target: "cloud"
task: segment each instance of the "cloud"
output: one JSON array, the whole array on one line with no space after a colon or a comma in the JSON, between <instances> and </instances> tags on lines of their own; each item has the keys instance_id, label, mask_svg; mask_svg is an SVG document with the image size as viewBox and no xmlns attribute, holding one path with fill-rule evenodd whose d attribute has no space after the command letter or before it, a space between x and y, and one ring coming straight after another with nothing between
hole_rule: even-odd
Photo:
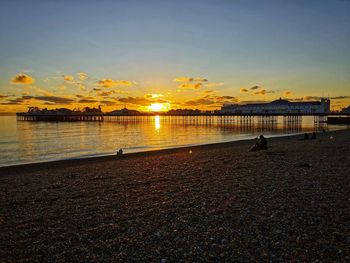
<instances>
[{"instance_id":1,"label":"cloud","mask_svg":"<svg viewBox=\"0 0 350 263\"><path fill-rule=\"evenodd\" d=\"M108 100L101 100L100 103L105 106L112 106L116 105L116 102Z\"/></svg>"},{"instance_id":2,"label":"cloud","mask_svg":"<svg viewBox=\"0 0 350 263\"><path fill-rule=\"evenodd\" d=\"M208 98L200 98L198 99L186 101L183 105L188 106L195 106L210 105L215 103L212 99Z\"/></svg>"},{"instance_id":3,"label":"cloud","mask_svg":"<svg viewBox=\"0 0 350 263\"><path fill-rule=\"evenodd\" d=\"M23 96L13 99L7 100L7 102L1 104L6 105L19 105L24 104L29 100L35 100L47 102L55 104L70 104L75 101L74 100L74 99L64 97L50 96L37 96L23 95Z\"/></svg>"},{"instance_id":4,"label":"cloud","mask_svg":"<svg viewBox=\"0 0 350 263\"><path fill-rule=\"evenodd\" d=\"M95 98L90 96L86 96L79 94L74 95L79 99L77 102L78 103L95 103L99 101Z\"/></svg>"},{"instance_id":5,"label":"cloud","mask_svg":"<svg viewBox=\"0 0 350 263\"><path fill-rule=\"evenodd\" d=\"M98 102L96 99L92 98L83 98L79 100L78 99L78 103L94 103Z\"/></svg>"},{"instance_id":6,"label":"cloud","mask_svg":"<svg viewBox=\"0 0 350 263\"><path fill-rule=\"evenodd\" d=\"M165 96L162 94L157 93L153 94L147 94L143 97L148 98L154 98L152 99L156 98L159 98Z\"/></svg>"},{"instance_id":7,"label":"cloud","mask_svg":"<svg viewBox=\"0 0 350 263\"><path fill-rule=\"evenodd\" d=\"M200 89L202 87L202 83L185 83L180 85L177 87L180 89Z\"/></svg>"},{"instance_id":8,"label":"cloud","mask_svg":"<svg viewBox=\"0 0 350 263\"><path fill-rule=\"evenodd\" d=\"M225 84L222 82L212 82L210 83L205 83L204 86L210 88L222 86Z\"/></svg>"},{"instance_id":9,"label":"cloud","mask_svg":"<svg viewBox=\"0 0 350 263\"><path fill-rule=\"evenodd\" d=\"M260 89L261 87L256 85L256 86L251 87L250 89L253 90Z\"/></svg>"},{"instance_id":10,"label":"cloud","mask_svg":"<svg viewBox=\"0 0 350 263\"><path fill-rule=\"evenodd\" d=\"M119 102L132 104L144 106L148 106L151 102L150 100L143 97L132 97L128 96L130 97L122 98L117 99Z\"/></svg>"},{"instance_id":11,"label":"cloud","mask_svg":"<svg viewBox=\"0 0 350 263\"><path fill-rule=\"evenodd\" d=\"M65 81L72 82L74 81L74 77L70 75L64 75L63 78Z\"/></svg>"},{"instance_id":12,"label":"cloud","mask_svg":"<svg viewBox=\"0 0 350 263\"><path fill-rule=\"evenodd\" d=\"M206 94L214 93L216 91L214 90L205 90L207 91L202 91Z\"/></svg>"},{"instance_id":13,"label":"cloud","mask_svg":"<svg viewBox=\"0 0 350 263\"><path fill-rule=\"evenodd\" d=\"M290 91L286 91L282 94L285 96L288 96L292 94L292 92Z\"/></svg>"},{"instance_id":14,"label":"cloud","mask_svg":"<svg viewBox=\"0 0 350 263\"><path fill-rule=\"evenodd\" d=\"M76 74L78 75L78 76L81 81L83 81L87 79L88 79L88 75L85 73L80 72Z\"/></svg>"},{"instance_id":15,"label":"cloud","mask_svg":"<svg viewBox=\"0 0 350 263\"><path fill-rule=\"evenodd\" d=\"M197 82L208 82L208 80L204 78L194 78L194 81Z\"/></svg>"},{"instance_id":16,"label":"cloud","mask_svg":"<svg viewBox=\"0 0 350 263\"><path fill-rule=\"evenodd\" d=\"M323 97L315 96L306 96L302 99L307 100L319 100Z\"/></svg>"},{"instance_id":17,"label":"cloud","mask_svg":"<svg viewBox=\"0 0 350 263\"><path fill-rule=\"evenodd\" d=\"M199 77L193 78L195 77L178 77L176 78L172 81L177 82L206 82L209 81L205 78Z\"/></svg>"},{"instance_id":18,"label":"cloud","mask_svg":"<svg viewBox=\"0 0 350 263\"><path fill-rule=\"evenodd\" d=\"M263 100L249 100L245 101L240 101L239 104L250 104L263 103L267 103L267 101Z\"/></svg>"},{"instance_id":19,"label":"cloud","mask_svg":"<svg viewBox=\"0 0 350 263\"><path fill-rule=\"evenodd\" d=\"M195 79L191 77L178 77L173 80L175 82L191 82Z\"/></svg>"},{"instance_id":20,"label":"cloud","mask_svg":"<svg viewBox=\"0 0 350 263\"><path fill-rule=\"evenodd\" d=\"M232 101L237 101L237 98L232 96L215 96L214 98L217 102L224 101L224 100L227 101L227 100Z\"/></svg>"},{"instance_id":21,"label":"cloud","mask_svg":"<svg viewBox=\"0 0 350 263\"><path fill-rule=\"evenodd\" d=\"M208 81L208 79L199 77L193 78L195 77L178 77L173 80L173 81L183 83L178 86L179 89L199 89L202 87L206 87L211 88L221 86L225 84L222 82L215 82L207 83Z\"/></svg>"},{"instance_id":22,"label":"cloud","mask_svg":"<svg viewBox=\"0 0 350 263\"><path fill-rule=\"evenodd\" d=\"M264 89L261 90L253 93L256 95L264 95L268 93L275 93L275 91L268 91Z\"/></svg>"},{"instance_id":23,"label":"cloud","mask_svg":"<svg viewBox=\"0 0 350 263\"><path fill-rule=\"evenodd\" d=\"M323 98L325 97L317 96L303 96L305 97L296 98L292 98L288 100L295 101L318 101L322 99ZM350 99L350 96L348 95L341 95L339 96L328 97L330 98L328 99L335 100Z\"/></svg>"},{"instance_id":24,"label":"cloud","mask_svg":"<svg viewBox=\"0 0 350 263\"><path fill-rule=\"evenodd\" d=\"M33 78L30 76L26 74L20 73L16 75L11 79L11 83L14 84L22 84L27 85L31 84L35 82L34 78Z\"/></svg>"},{"instance_id":25,"label":"cloud","mask_svg":"<svg viewBox=\"0 0 350 263\"><path fill-rule=\"evenodd\" d=\"M65 97L51 96L29 96L27 97L32 97L33 99L38 100L50 102L57 104L70 104L75 101L74 99Z\"/></svg>"},{"instance_id":26,"label":"cloud","mask_svg":"<svg viewBox=\"0 0 350 263\"><path fill-rule=\"evenodd\" d=\"M247 93L248 91L249 90L245 88L241 88L240 91L240 93Z\"/></svg>"},{"instance_id":27,"label":"cloud","mask_svg":"<svg viewBox=\"0 0 350 263\"><path fill-rule=\"evenodd\" d=\"M104 97L108 97L114 93L116 93L112 90L108 91L103 91L96 94L99 96Z\"/></svg>"},{"instance_id":28,"label":"cloud","mask_svg":"<svg viewBox=\"0 0 350 263\"><path fill-rule=\"evenodd\" d=\"M1 103L1 105L22 105L26 103L26 99L27 100L29 99L25 97L29 97L27 96L23 96L18 98L12 99L10 99L5 102Z\"/></svg>"},{"instance_id":29,"label":"cloud","mask_svg":"<svg viewBox=\"0 0 350 263\"><path fill-rule=\"evenodd\" d=\"M169 101L161 99L160 98L154 99L143 97L134 97L128 96L130 97L118 98L116 100L122 103L135 104L135 105L144 106L148 106L153 103L169 103Z\"/></svg>"},{"instance_id":30,"label":"cloud","mask_svg":"<svg viewBox=\"0 0 350 263\"><path fill-rule=\"evenodd\" d=\"M334 97L330 97L330 99L350 99L350 96L336 96Z\"/></svg>"},{"instance_id":31,"label":"cloud","mask_svg":"<svg viewBox=\"0 0 350 263\"><path fill-rule=\"evenodd\" d=\"M1 94L0 95L0 99L2 99L8 97L8 96Z\"/></svg>"},{"instance_id":32,"label":"cloud","mask_svg":"<svg viewBox=\"0 0 350 263\"><path fill-rule=\"evenodd\" d=\"M184 106L204 106L212 105L217 107L223 105L221 104L228 103L236 102L239 100L235 97L231 96L214 96L208 95L201 98L196 99L187 101L182 104Z\"/></svg>"},{"instance_id":33,"label":"cloud","mask_svg":"<svg viewBox=\"0 0 350 263\"><path fill-rule=\"evenodd\" d=\"M134 82L125 80L120 80L106 79L102 79L97 82L98 85L102 87L108 88L120 86L131 86L135 83Z\"/></svg>"}]
</instances>

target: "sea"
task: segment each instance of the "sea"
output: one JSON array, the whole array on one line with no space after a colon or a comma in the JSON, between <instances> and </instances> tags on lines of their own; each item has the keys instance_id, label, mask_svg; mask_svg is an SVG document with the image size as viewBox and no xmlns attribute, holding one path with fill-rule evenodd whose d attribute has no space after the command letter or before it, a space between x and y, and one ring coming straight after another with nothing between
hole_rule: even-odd
<instances>
[{"instance_id":1,"label":"sea","mask_svg":"<svg viewBox=\"0 0 350 263\"><path fill-rule=\"evenodd\" d=\"M323 122L315 122L314 116L305 116L295 119L288 119L281 116L270 118L255 117L251 118L208 116L148 116L110 117L101 122L57 122L25 121L17 120L15 116L0 116L0 166L8 166L21 164L43 162L57 160L81 158L110 155L116 154L116 150L123 149L123 153L128 153L189 146L215 143L251 139L255 138L262 133L267 137L271 137L296 134L315 131L330 130L337 130L344 127L337 125L328 125Z\"/></svg>"}]
</instances>

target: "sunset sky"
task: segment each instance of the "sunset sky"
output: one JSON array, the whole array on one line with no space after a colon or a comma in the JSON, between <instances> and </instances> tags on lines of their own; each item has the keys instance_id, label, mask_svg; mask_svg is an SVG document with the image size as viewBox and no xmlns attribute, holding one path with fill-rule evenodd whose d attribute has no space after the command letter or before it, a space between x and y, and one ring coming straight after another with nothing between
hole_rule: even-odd
<instances>
[{"instance_id":1,"label":"sunset sky","mask_svg":"<svg viewBox=\"0 0 350 263\"><path fill-rule=\"evenodd\" d=\"M0 112L26 111L29 106L53 108L66 107L70 109L101 105L104 112L124 107L141 110L152 110L151 104L159 104L162 110L181 108L218 109L224 103L233 102L242 103L273 100L281 97L297 101L318 99L323 96L331 98L333 110L350 105L350 0L294 0L288 1L274 0L255 1L239 0L127 0L74 1L54 0L2 0L0 4Z\"/></svg>"}]
</instances>

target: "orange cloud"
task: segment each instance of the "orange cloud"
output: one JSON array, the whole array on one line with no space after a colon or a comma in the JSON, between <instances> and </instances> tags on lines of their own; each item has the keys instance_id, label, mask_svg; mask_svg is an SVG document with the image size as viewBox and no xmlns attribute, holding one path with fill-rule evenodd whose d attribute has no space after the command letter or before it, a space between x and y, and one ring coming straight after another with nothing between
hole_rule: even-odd
<instances>
[{"instance_id":1,"label":"orange cloud","mask_svg":"<svg viewBox=\"0 0 350 263\"><path fill-rule=\"evenodd\" d=\"M205 94L214 93L216 91L214 90L208 90L204 91Z\"/></svg>"},{"instance_id":2,"label":"orange cloud","mask_svg":"<svg viewBox=\"0 0 350 263\"><path fill-rule=\"evenodd\" d=\"M79 72L81 73L77 73L78 76L81 81L86 80L88 77L89 76L85 73Z\"/></svg>"},{"instance_id":3,"label":"orange cloud","mask_svg":"<svg viewBox=\"0 0 350 263\"><path fill-rule=\"evenodd\" d=\"M11 79L11 84L20 84L27 85L31 84L35 82L34 78L32 78L32 77L28 75L23 73L20 73L16 75Z\"/></svg>"},{"instance_id":4,"label":"orange cloud","mask_svg":"<svg viewBox=\"0 0 350 263\"><path fill-rule=\"evenodd\" d=\"M220 107L222 104L227 103L237 102L239 100L235 97L231 96L214 96L208 95L203 97L191 100L186 101L181 105L186 106L192 106L190 107L197 106L206 106L211 105L215 106Z\"/></svg>"},{"instance_id":5,"label":"orange cloud","mask_svg":"<svg viewBox=\"0 0 350 263\"><path fill-rule=\"evenodd\" d=\"M260 89L261 87L256 85L250 88L252 90Z\"/></svg>"},{"instance_id":6,"label":"orange cloud","mask_svg":"<svg viewBox=\"0 0 350 263\"><path fill-rule=\"evenodd\" d=\"M182 89L200 89L202 87L202 83L186 83L179 85L178 89L179 88Z\"/></svg>"},{"instance_id":7,"label":"orange cloud","mask_svg":"<svg viewBox=\"0 0 350 263\"><path fill-rule=\"evenodd\" d=\"M64 78L63 79L66 81L70 81L68 82L73 81L74 81L74 77L70 75L66 75L62 77Z\"/></svg>"},{"instance_id":8,"label":"orange cloud","mask_svg":"<svg viewBox=\"0 0 350 263\"><path fill-rule=\"evenodd\" d=\"M268 91L264 89L261 90L253 93L256 95L264 95L268 93L275 93L275 91Z\"/></svg>"},{"instance_id":9,"label":"orange cloud","mask_svg":"<svg viewBox=\"0 0 350 263\"><path fill-rule=\"evenodd\" d=\"M24 95L18 98L10 99L6 102L0 104L5 105L25 105L27 104L29 100L33 100L42 101L46 103L57 104L70 104L74 102L75 100L71 98L66 97L52 96L36 96Z\"/></svg>"},{"instance_id":10,"label":"orange cloud","mask_svg":"<svg viewBox=\"0 0 350 263\"><path fill-rule=\"evenodd\" d=\"M130 81L124 80L120 80L106 79L102 79L97 82L98 85L102 87L109 88L119 86L132 86L134 83Z\"/></svg>"},{"instance_id":11,"label":"orange cloud","mask_svg":"<svg viewBox=\"0 0 350 263\"><path fill-rule=\"evenodd\" d=\"M204 78L199 77L195 78L191 77L178 77L176 78L172 81L177 82L207 82L208 80Z\"/></svg>"},{"instance_id":12,"label":"orange cloud","mask_svg":"<svg viewBox=\"0 0 350 263\"><path fill-rule=\"evenodd\" d=\"M290 91L285 91L284 94L284 96L288 96L292 94L292 92Z\"/></svg>"},{"instance_id":13,"label":"orange cloud","mask_svg":"<svg viewBox=\"0 0 350 263\"><path fill-rule=\"evenodd\" d=\"M248 92L248 89L244 88L241 88L240 91L240 93L244 93Z\"/></svg>"},{"instance_id":14,"label":"orange cloud","mask_svg":"<svg viewBox=\"0 0 350 263\"><path fill-rule=\"evenodd\" d=\"M199 82L207 82L208 80L204 78L199 78L201 77L198 78L194 78L194 81Z\"/></svg>"},{"instance_id":15,"label":"orange cloud","mask_svg":"<svg viewBox=\"0 0 350 263\"><path fill-rule=\"evenodd\" d=\"M195 79L191 77L178 77L173 80L175 82L191 82Z\"/></svg>"},{"instance_id":16,"label":"orange cloud","mask_svg":"<svg viewBox=\"0 0 350 263\"><path fill-rule=\"evenodd\" d=\"M165 96L162 94L147 94L146 93L145 98L159 98Z\"/></svg>"}]
</instances>

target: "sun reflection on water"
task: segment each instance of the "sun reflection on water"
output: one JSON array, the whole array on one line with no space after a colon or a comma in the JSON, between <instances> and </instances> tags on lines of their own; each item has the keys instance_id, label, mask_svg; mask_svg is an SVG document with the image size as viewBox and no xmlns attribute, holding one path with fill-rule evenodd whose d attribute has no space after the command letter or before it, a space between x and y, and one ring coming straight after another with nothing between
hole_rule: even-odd
<instances>
[{"instance_id":1,"label":"sun reflection on water","mask_svg":"<svg viewBox=\"0 0 350 263\"><path fill-rule=\"evenodd\" d=\"M161 116L157 115L155 117L155 128L158 132L160 129L160 117Z\"/></svg>"}]
</instances>

